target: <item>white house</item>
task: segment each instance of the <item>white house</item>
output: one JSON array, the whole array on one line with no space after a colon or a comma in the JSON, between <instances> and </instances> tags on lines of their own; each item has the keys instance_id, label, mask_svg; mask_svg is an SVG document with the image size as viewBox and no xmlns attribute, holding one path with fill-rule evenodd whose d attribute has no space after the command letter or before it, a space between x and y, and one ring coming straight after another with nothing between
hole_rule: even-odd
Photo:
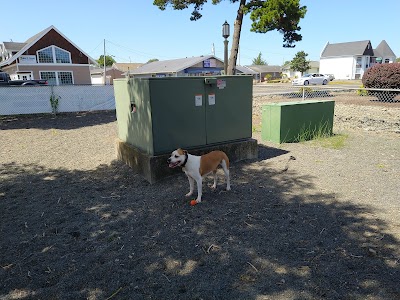
<instances>
[{"instance_id":1,"label":"white house","mask_svg":"<svg viewBox=\"0 0 400 300\"><path fill-rule=\"evenodd\" d=\"M384 39L374 50L369 40L362 41L331 44L328 42L325 46L321 54L320 61L320 73L327 74L333 74L336 79L361 79L365 71L370 67L377 63L392 63L396 61L396 56Z\"/></svg>"},{"instance_id":2,"label":"white house","mask_svg":"<svg viewBox=\"0 0 400 300\"><path fill-rule=\"evenodd\" d=\"M282 68L282 74L286 76L288 78L298 78L302 76L302 74L301 72L292 70L291 67L290 63L285 65ZM310 73L320 73L320 65L318 61L309 61L310 69L309 69L303 73L305 74Z\"/></svg>"}]
</instances>

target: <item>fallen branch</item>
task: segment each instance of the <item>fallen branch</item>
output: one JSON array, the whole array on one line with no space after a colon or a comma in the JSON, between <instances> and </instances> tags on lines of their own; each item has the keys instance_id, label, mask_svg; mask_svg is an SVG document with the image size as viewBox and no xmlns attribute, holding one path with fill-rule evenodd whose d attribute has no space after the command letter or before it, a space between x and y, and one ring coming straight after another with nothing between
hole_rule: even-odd
<instances>
[{"instance_id":1,"label":"fallen branch","mask_svg":"<svg viewBox=\"0 0 400 300\"><path fill-rule=\"evenodd\" d=\"M110 297L106 298L106 300L108 300L112 298L118 294L122 289L122 287L121 287L113 293Z\"/></svg>"}]
</instances>

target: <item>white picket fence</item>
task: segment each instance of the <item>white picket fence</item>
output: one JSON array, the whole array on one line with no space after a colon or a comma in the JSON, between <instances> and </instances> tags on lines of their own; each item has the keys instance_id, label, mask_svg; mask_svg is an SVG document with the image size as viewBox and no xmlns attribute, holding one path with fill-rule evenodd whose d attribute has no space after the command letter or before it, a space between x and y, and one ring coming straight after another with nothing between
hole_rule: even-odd
<instances>
[{"instance_id":1,"label":"white picket fence","mask_svg":"<svg viewBox=\"0 0 400 300\"><path fill-rule=\"evenodd\" d=\"M43 113L53 113L50 99L52 95L58 99L58 112L77 112L84 111L111 110L115 109L115 103L114 90L112 85L66 85L62 86L32 86L10 87L0 87L0 115L34 114Z\"/></svg>"}]
</instances>

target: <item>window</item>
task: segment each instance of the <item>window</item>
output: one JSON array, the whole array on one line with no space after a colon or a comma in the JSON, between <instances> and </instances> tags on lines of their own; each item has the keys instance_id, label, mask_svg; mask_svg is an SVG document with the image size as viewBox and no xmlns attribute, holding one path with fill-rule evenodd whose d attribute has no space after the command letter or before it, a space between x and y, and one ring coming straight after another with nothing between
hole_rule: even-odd
<instances>
[{"instance_id":1,"label":"window","mask_svg":"<svg viewBox=\"0 0 400 300\"><path fill-rule=\"evenodd\" d=\"M387 64L385 63L390 63L390 60L389 59L385 59L384 63Z\"/></svg>"},{"instance_id":2,"label":"window","mask_svg":"<svg viewBox=\"0 0 400 300\"><path fill-rule=\"evenodd\" d=\"M50 47L37 51L38 62L41 63L66 63L70 64L71 63L71 59L70 52L64 50L55 46L50 46Z\"/></svg>"},{"instance_id":3,"label":"window","mask_svg":"<svg viewBox=\"0 0 400 300\"><path fill-rule=\"evenodd\" d=\"M40 72L40 76L42 80L47 80L49 85L57 85L56 74L55 72Z\"/></svg>"},{"instance_id":4,"label":"window","mask_svg":"<svg viewBox=\"0 0 400 300\"><path fill-rule=\"evenodd\" d=\"M72 72L57 72L58 74L58 78L60 86L61 85L72 85L73 83L72 76Z\"/></svg>"},{"instance_id":5,"label":"window","mask_svg":"<svg viewBox=\"0 0 400 300\"><path fill-rule=\"evenodd\" d=\"M59 48L55 48L55 52L56 62L59 63L71 63L70 57L70 53Z\"/></svg>"},{"instance_id":6,"label":"window","mask_svg":"<svg viewBox=\"0 0 400 300\"><path fill-rule=\"evenodd\" d=\"M42 80L47 80L49 85L69 85L73 84L73 77L72 72L67 71L63 71L55 72L43 71L45 72L40 72L40 76Z\"/></svg>"},{"instance_id":7,"label":"window","mask_svg":"<svg viewBox=\"0 0 400 300\"><path fill-rule=\"evenodd\" d=\"M52 50L51 48L49 48L39 51L38 52L38 62L41 63L53 63Z\"/></svg>"}]
</instances>

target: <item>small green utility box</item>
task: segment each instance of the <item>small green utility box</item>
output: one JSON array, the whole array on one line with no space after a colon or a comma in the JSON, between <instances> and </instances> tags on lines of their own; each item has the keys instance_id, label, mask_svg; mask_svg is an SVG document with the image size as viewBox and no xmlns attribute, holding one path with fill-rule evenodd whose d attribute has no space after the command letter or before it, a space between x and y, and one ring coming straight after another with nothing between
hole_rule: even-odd
<instances>
[{"instance_id":1,"label":"small green utility box","mask_svg":"<svg viewBox=\"0 0 400 300\"><path fill-rule=\"evenodd\" d=\"M189 149L233 141L252 138L252 76L213 76L209 77L183 77L114 79L114 86L119 139L124 142L136 147L150 155L159 155L169 153L179 147Z\"/></svg>"},{"instance_id":2,"label":"small green utility box","mask_svg":"<svg viewBox=\"0 0 400 300\"><path fill-rule=\"evenodd\" d=\"M262 126L261 135L263 140L271 141L276 143L295 142L312 139L316 136L327 135L332 135L334 112L334 101L311 101L287 102L267 104L262 107Z\"/></svg>"}]
</instances>

